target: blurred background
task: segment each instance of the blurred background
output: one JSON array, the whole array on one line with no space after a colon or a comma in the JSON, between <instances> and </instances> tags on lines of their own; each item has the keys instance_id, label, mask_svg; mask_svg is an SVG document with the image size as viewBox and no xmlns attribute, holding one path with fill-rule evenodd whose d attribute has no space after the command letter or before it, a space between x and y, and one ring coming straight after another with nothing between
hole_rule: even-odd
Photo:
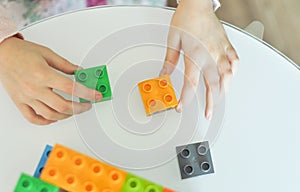
<instances>
[{"instance_id":1,"label":"blurred background","mask_svg":"<svg viewBox=\"0 0 300 192\"><path fill-rule=\"evenodd\" d=\"M300 48L300 9L300 0L220 0L222 4L221 8L216 13L220 19L243 29L250 23L255 20L259 21L264 25L265 29L263 39L265 41L286 55L299 65L300 65L300 58L299 54ZM53 15L63 12L83 8L87 6L94 6L106 4L110 4L114 5L119 4L140 4L158 6L166 6L176 7L177 3L176 0L74 0L70 1L64 0L45 0L41 1L37 0L0 0L0 6L7 10L11 10L12 17L20 27L47 17Z\"/></svg>"},{"instance_id":2,"label":"blurred background","mask_svg":"<svg viewBox=\"0 0 300 192\"><path fill-rule=\"evenodd\" d=\"M296 63L300 66L300 0L221 0L222 5L220 9L216 12L217 16L222 20L232 24L240 28L244 28L250 23L255 20L259 21L264 24L265 29L263 39L265 41L286 55ZM176 6L176 0L169 0L169 6Z\"/></svg>"}]
</instances>

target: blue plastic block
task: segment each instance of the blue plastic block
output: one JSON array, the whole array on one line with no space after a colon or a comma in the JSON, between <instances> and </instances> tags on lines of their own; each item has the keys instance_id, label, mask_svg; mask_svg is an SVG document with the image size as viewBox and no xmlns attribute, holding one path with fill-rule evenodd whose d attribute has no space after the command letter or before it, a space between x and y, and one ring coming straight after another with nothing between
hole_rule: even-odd
<instances>
[{"instance_id":1,"label":"blue plastic block","mask_svg":"<svg viewBox=\"0 0 300 192\"><path fill-rule=\"evenodd\" d=\"M42 155L38 164L34 173L34 177L39 178L42 171L48 159L48 157L53 147L49 145L46 145L46 146Z\"/></svg>"}]
</instances>

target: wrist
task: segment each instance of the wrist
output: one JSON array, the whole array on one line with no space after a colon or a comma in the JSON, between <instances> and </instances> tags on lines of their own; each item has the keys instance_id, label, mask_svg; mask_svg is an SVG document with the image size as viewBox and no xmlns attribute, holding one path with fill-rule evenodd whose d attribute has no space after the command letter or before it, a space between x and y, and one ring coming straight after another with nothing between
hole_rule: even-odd
<instances>
[{"instance_id":1,"label":"wrist","mask_svg":"<svg viewBox=\"0 0 300 192\"><path fill-rule=\"evenodd\" d=\"M177 0L178 6L179 7L186 7L184 8L192 11L194 10L203 12L204 11L215 11L220 7L220 3L219 0Z\"/></svg>"},{"instance_id":2,"label":"wrist","mask_svg":"<svg viewBox=\"0 0 300 192\"><path fill-rule=\"evenodd\" d=\"M16 38L24 40L24 38L22 34L20 33L17 33L13 34L7 37L3 38L0 42L0 47L2 43L8 39L12 38Z\"/></svg>"},{"instance_id":3,"label":"wrist","mask_svg":"<svg viewBox=\"0 0 300 192\"><path fill-rule=\"evenodd\" d=\"M20 39L14 35L14 36L9 37L3 40L0 44L0 73L3 69L3 67L7 62L8 64L7 60L8 62L10 58L14 53L14 48L16 48L16 44L15 43L17 39Z\"/></svg>"},{"instance_id":4,"label":"wrist","mask_svg":"<svg viewBox=\"0 0 300 192\"><path fill-rule=\"evenodd\" d=\"M13 37L14 37L24 40L24 36L20 33L18 33L12 36Z\"/></svg>"}]
</instances>

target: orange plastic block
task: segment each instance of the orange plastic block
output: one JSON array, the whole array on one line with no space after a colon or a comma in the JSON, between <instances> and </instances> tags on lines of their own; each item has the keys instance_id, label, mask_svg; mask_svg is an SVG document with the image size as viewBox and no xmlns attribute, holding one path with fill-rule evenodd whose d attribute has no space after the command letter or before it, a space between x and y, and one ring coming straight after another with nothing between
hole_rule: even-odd
<instances>
[{"instance_id":1,"label":"orange plastic block","mask_svg":"<svg viewBox=\"0 0 300 192\"><path fill-rule=\"evenodd\" d=\"M55 145L55 146L50 154L46 164L41 174L41 179L59 187L67 191L72 192L105 192L120 191L125 181L126 177L126 172L109 165L65 147L60 145Z\"/></svg>"},{"instance_id":2,"label":"orange plastic block","mask_svg":"<svg viewBox=\"0 0 300 192\"><path fill-rule=\"evenodd\" d=\"M163 192L174 192L176 191L166 188L165 189L164 187Z\"/></svg>"},{"instance_id":3,"label":"orange plastic block","mask_svg":"<svg viewBox=\"0 0 300 192\"><path fill-rule=\"evenodd\" d=\"M151 79L138 83L138 85L146 113L148 115L150 115L156 112L176 107L178 103L169 75L165 75L160 77L159 77L152 79Z\"/></svg>"}]
</instances>

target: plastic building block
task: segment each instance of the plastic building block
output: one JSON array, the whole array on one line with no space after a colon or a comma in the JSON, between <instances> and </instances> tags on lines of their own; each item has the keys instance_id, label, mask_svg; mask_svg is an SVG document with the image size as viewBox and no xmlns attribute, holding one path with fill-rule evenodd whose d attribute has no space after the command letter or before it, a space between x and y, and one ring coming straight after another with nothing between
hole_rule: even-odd
<instances>
[{"instance_id":1,"label":"plastic building block","mask_svg":"<svg viewBox=\"0 0 300 192\"><path fill-rule=\"evenodd\" d=\"M173 191L129 173L107 164L67 148L61 145L55 145L50 154L41 175L41 179L59 187L67 191L76 192L173 192Z\"/></svg>"},{"instance_id":2,"label":"plastic building block","mask_svg":"<svg viewBox=\"0 0 300 192\"><path fill-rule=\"evenodd\" d=\"M74 71L76 81L79 82L89 88L94 89L102 93L103 97L102 101L110 100L112 96L112 95L108 74L107 69L105 65L101 66L86 69L78 70ZM88 102L87 100L81 99L80 98L80 102Z\"/></svg>"},{"instance_id":3,"label":"plastic building block","mask_svg":"<svg viewBox=\"0 0 300 192\"><path fill-rule=\"evenodd\" d=\"M142 82L138 83L138 85L142 99L147 116L157 112L176 107L178 103L169 75L165 75L163 76L152 79L146 80Z\"/></svg>"},{"instance_id":4,"label":"plastic building block","mask_svg":"<svg viewBox=\"0 0 300 192\"><path fill-rule=\"evenodd\" d=\"M39 178L32 177L26 174L22 173L14 190L14 192L59 192L59 188L55 186L38 179Z\"/></svg>"},{"instance_id":5,"label":"plastic building block","mask_svg":"<svg viewBox=\"0 0 300 192\"><path fill-rule=\"evenodd\" d=\"M126 179L126 180L121 190L121 192L176 192L172 190L167 188L163 188L162 186L149 181L135 175L128 173Z\"/></svg>"},{"instance_id":6,"label":"plastic building block","mask_svg":"<svg viewBox=\"0 0 300 192\"><path fill-rule=\"evenodd\" d=\"M174 192L176 191L166 188L165 189L164 187L163 192Z\"/></svg>"},{"instance_id":7,"label":"plastic building block","mask_svg":"<svg viewBox=\"0 0 300 192\"><path fill-rule=\"evenodd\" d=\"M121 192L163 192L163 187L154 183L148 181L144 179L139 177L132 174L127 174L126 180L121 190Z\"/></svg>"},{"instance_id":8,"label":"plastic building block","mask_svg":"<svg viewBox=\"0 0 300 192\"><path fill-rule=\"evenodd\" d=\"M214 173L214 170L211 156L208 142L206 140L205 142L195 143L183 146L180 146L176 147L178 161L181 174L181 178L184 179L201 175L209 174L210 173Z\"/></svg>"},{"instance_id":9,"label":"plastic building block","mask_svg":"<svg viewBox=\"0 0 300 192\"><path fill-rule=\"evenodd\" d=\"M49 156L48 160L43 170L41 175L41 179L48 182L53 184L67 191L78 192L100 192L104 190L120 191L126 177L126 172L109 165L101 162L77 152L67 148L60 145L56 145L53 149Z\"/></svg>"},{"instance_id":10,"label":"plastic building block","mask_svg":"<svg viewBox=\"0 0 300 192\"><path fill-rule=\"evenodd\" d=\"M45 148L43 153L38 164L34 173L34 177L35 177L39 178L42 171L44 167L46 162L47 162L48 158L49 155L53 147L49 145L48 144Z\"/></svg>"}]
</instances>

